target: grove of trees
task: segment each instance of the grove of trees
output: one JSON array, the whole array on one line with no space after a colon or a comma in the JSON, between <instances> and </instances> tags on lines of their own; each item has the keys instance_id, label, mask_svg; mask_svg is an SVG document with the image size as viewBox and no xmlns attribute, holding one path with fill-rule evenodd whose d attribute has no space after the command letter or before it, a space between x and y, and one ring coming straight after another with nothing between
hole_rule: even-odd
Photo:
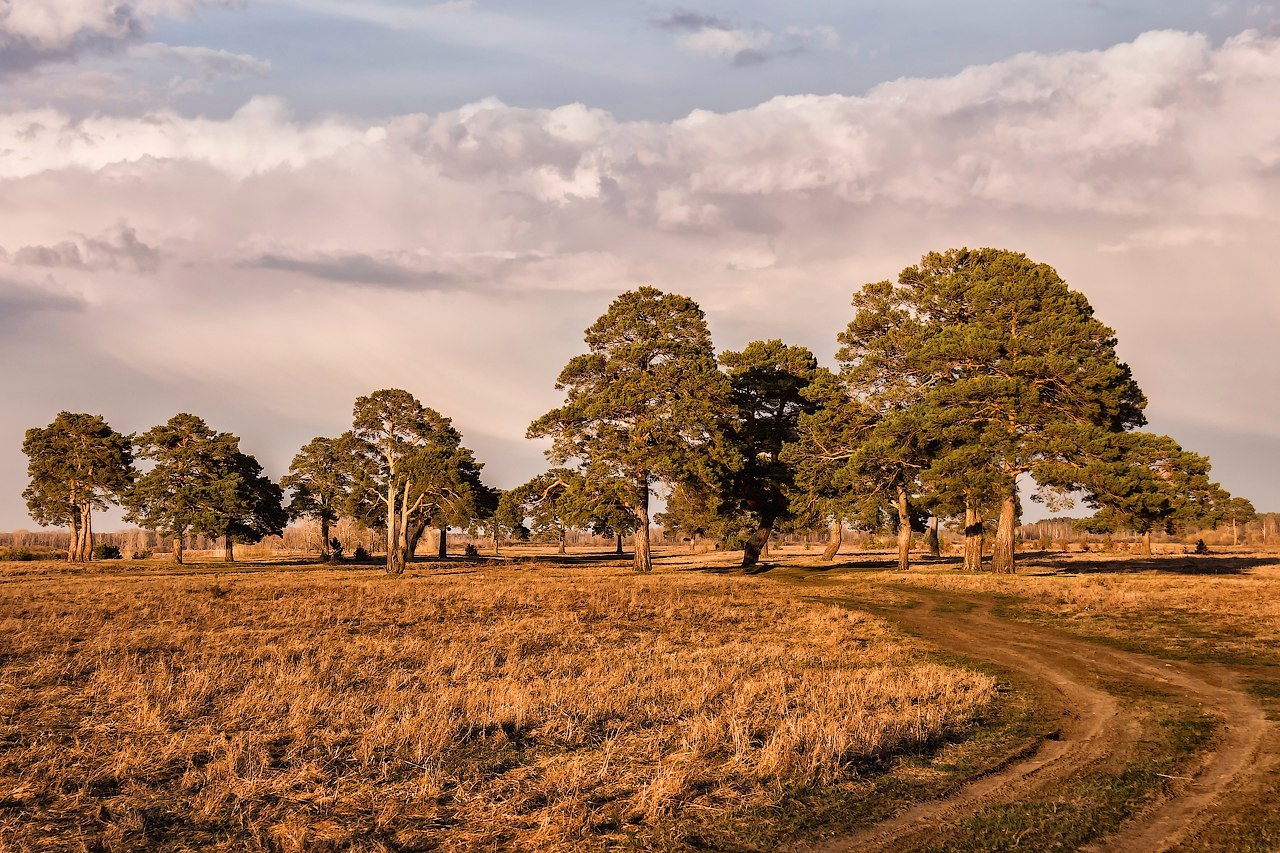
<instances>
[{"instance_id":1,"label":"grove of trees","mask_svg":"<svg viewBox=\"0 0 1280 853\"><path fill-rule=\"evenodd\" d=\"M319 524L322 556L332 557L330 530L341 518L384 531L387 572L402 574L426 531L436 529L442 557L450 528L484 533L494 544L511 537L563 543L573 529L632 542L635 571L650 571L654 496L666 500L659 520L667 531L742 550L744 568L758 564L778 531L827 530L826 561L836 556L845 528L895 533L899 568L909 568L913 533L926 533L931 554L939 554L938 526L946 522L963 535L964 568L983 568L983 532L995 528L991 570L1012 573L1024 485L1034 482L1035 498L1057 509L1078 500L1095 511L1082 525L1092 531L1130 531L1141 535L1149 553L1152 532L1226 523L1234 530L1256 517L1252 503L1230 495L1210 479L1208 458L1185 450L1170 437L1142 432L1146 399L1118 353L1115 335L1052 268L1011 250L963 249L928 254L893 280L866 284L853 295L853 316L839 336L835 371L821 366L811 351L773 338L716 354L703 311L690 298L646 287L621 294L585 333L585 352L569 360L555 383L564 401L528 426L527 437L548 440L549 470L505 492L490 486L452 421L401 389L381 389L354 401L351 428L337 437L316 437L301 448L278 486L232 436L185 412L137 436L118 434L100 416L63 412L47 427L28 430L23 446L31 479L24 496L37 523L71 529L70 561L92 558L92 514L118 502L127 520L170 539L179 563L188 536L220 537L231 560L234 546L281 534L289 520L313 519Z\"/></svg>"}]
</instances>

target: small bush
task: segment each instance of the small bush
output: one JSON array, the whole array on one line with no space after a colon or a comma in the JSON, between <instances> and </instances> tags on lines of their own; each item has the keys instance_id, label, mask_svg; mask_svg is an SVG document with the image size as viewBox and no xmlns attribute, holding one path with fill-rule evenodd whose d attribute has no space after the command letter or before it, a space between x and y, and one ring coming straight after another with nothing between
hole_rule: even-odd
<instances>
[{"instance_id":1,"label":"small bush","mask_svg":"<svg viewBox=\"0 0 1280 853\"><path fill-rule=\"evenodd\" d=\"M153 551L149 548L139 550L132 553L131 559L136 560L150 559L153 555Z\"/></svg>"},{"instance_id":2,"label":"small bush","mask_svg":"<svg viewBox=\"0 0 1280 853\"><path fill-rule=\"evenodd\" d=\"M353 552L352 557L353 561L358 562L367 562L370 560L370 556L366 549L361 545L358 545Z\"/></svg>"},{"instance_id":3,"label":"small bush","mask_svg":"<svg viewBox=\"0 0 1280 853\"><path fill-rule=\"evenodd\" d=\"M32 561L39 558L30 550L24 547L14 547L12 548L0 548L0 561Z\"/></svg>"},{"instance_id":4,"label":"small bush","mask_svg":"<svg viewBox=\"0 0 1280 853\"><path fill-rule=\"evenodd\" d=\"M94 546L92 550L92 556L94 560L119 560L123 558L122 552L118 546L111 544L101 543Z\"/></svg>"},{"instance_id":5,"label":"small bush","mask_svg":"<svg viewBox=\"0 0 1280 853\"><path fill-rule=\"evenodd\" d=\"M1205 539L1197 539L1194 551L1195 554L1200 555L1205 555L1210 553L1209 549L1204 540Z\"/></svg>"}]
</instances>

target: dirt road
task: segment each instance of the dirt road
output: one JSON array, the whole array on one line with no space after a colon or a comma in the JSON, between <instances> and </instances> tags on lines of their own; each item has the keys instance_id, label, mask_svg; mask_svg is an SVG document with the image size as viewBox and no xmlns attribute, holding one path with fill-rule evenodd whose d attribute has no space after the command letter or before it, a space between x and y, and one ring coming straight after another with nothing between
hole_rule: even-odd
<instances>
[{"instance_id":1,"label":"dirt road","mask_svg":"<svg viewBox=\"0 0 1280 853\"><path fill-rule=\"evenodd\" d=\"M814 848L822 853L873 850L916 850L927 846L967 850L965 842L941 843L958 823L985 810L1052 794L1054 788L1086 776L1096 767L1154 760L1141 713L1135 713L1129 686L1172 697L1221 721L1217 738L1196 756L1195 764L1169 780L1164 792L1102 841L1095 841L1084 850L1152 853L1183 847L1206 849L1199 836L1215 822L1251 805L1250 790L1274 770L1277 734L1256 699L1242 688L1238 674L1225 666L1171 662L1116 649L994 615L990 602L913 588L911 595L924 603L895 616L906 630L930 641L951 654L996 664L1039 686L1060 728L1029 755L974 781L947 799L916 804L863 832L822 843Z\"/></svg>"}]
</instances>

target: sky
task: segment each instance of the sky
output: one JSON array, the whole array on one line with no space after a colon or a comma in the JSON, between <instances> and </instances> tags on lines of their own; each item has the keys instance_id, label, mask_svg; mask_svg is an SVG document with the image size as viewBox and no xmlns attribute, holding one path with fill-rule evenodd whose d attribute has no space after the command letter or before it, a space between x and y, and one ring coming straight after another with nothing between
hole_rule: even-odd
<instances>
[{"instance_id":1,"label":"sky","mask_svg":"<svg viewBox=\"0 0 1280 853\"><path fill-rule=\"evenodd\" d=\"M541 444L523 439L526 424L561 401L553 380L614 296L643 283L690 295L702 305L721 350L770 337L807 345L828 365L860 284L891 278L926 252L961 246L1014 248L1054 267L1118 334L1120 352L1149 398L1149 426L1212 458L1216 480L1264 510L1280 510L1280 275L1280 6L1247 2L1072 0L691 3L462 0L0 0L0 479L0 529L25 528L23 432L65 410L101 413L120 431L142 431L186 410L231 433L277 477L306 440L346 430L356 396L399 386L453 419L497 486L514 486L544 467Z\"/></svg>"}]
</instances>

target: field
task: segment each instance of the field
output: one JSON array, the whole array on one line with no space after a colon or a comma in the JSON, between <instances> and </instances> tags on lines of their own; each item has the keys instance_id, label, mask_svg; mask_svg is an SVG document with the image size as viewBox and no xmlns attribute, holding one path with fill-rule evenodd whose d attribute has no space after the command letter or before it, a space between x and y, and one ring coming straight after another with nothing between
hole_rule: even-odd
<instances>
[{"instance_id":1,"label":"field","mask_svg":"<svg viewBox=\"0 0 1280 853\"><path fill-rule=\"evenodd\" d=\"M994 703L996 683L987 674L938 662L879 620L839 606L797 600L769 581L688 573L638 577L620 568L427 570L391 580L375 570L337 571L317 566L231 574L122 566L122 574L67 576L51 564L49 579L22 574L1 586L0 837L13 848L249 847L292 850L357 844L375 849L604 846L608 842L680 847L733 836L747 819L786 805L796 790L847 780L890 756L915 753L967 730Z\"/></svg>"},{"instance_id":2,"label":"field","mask_svg":"<svg viewBox=\"0 0 1280 853\"><path fill-rule=\"evenodd\" d=\"M944 560L907 573L884 570L884 555L857 555L823 567L807 552L784 548L761 574L743 576L729 555L662 552L655 574L639 577L611 558L519 554L503 562L423 562L402 578L387 578L376 568L305 565L127 562L76 569L55 562L0 566L0 850L262 849L269 850L671 849L1011 849L1074 850L1109 838L1107 849L1268 850L1280 843L1275 764L1280 566L1267 555L1145 559L1075 555L1024 561L1024 576L961 575Z\"/></svg>"}]
</instances>

